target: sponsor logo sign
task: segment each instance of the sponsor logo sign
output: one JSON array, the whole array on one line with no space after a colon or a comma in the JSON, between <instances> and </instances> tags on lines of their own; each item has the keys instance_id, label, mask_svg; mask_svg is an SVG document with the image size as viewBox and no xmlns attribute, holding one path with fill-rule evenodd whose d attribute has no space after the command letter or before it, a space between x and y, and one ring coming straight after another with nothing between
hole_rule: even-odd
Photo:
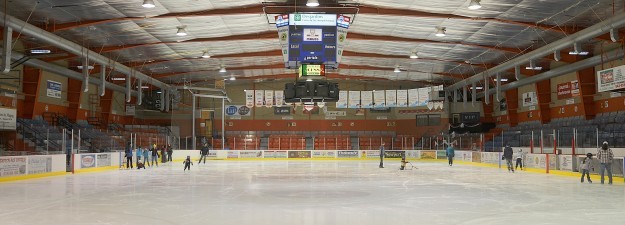
<instances>
[{"instance_id":1,"label":"sponsor logo sign","mask_svg":"<svg viewBox=\"0 0 625 225\"><path fill-rule=\"evenodd\" d=\"M96 163L98 167L111 166L111 159L109 154L98 154L97 156ZM142 159L145 164L146 160L147 159Z\"/></svg>"},{"instance_id":2,"label":"sponsor logo sign","mask_svg":"<svg viewBox=\"0 0 625 225\"><path fill-rule=\"evenodd\" d=\"M335 151L312 151L312 158L335 158L336 156L336 155Z\"/></svg>"},{"instance_id":3,"label":"sponsor logo sign","mask_svg":"<svg viewBox=\"0 0 625 225\"><path fill-rule=\"evenodd\" d=\"M49 80L47 80L47 96L49 97L56 98L60 98L63 96L61 95L62 89L62 84L58 82Z\"/></svg>"},{"instance_id":4,"label":"sponsor logo sign","mask_svg":"<svg viewBox=\"0 0 625 225\"><path fill-rule=\"evenodd\" d=\"M32 156L28 157L28 174L36 174L47 173L52 171L52 157L48 156Z\"/></svg>"},{"instance_id":5,"label":"sponsor logo sign","mask_svg":"<svg viewBox=\"0 0 625 225\"><path fill-rule=\"evenodd\" d=\"M94 154L90 154L86 155L81 155L80 162L81 168L92 168L96 166L96 158Z\"/></svg>"},{"instance_id":6,"label":"sponsor logo sign","mask_svg":"<svg viewBox=\"0 0 625 225\"><path fill-rule=\"evenodd\" d=\"M240 158L262 158L263 154L262 153L264 152L260 151L254 151L242 150L244 151L239 151L239 154Z\"/></svg>"},{"instance_id":7,"label":"sponsor logo sign","mask_svg":"<svg viewBox=\"0 0 625 225\"><path fill-rule=\"evenodd\" d=\"M288 156L287 151L265 151L264 154L264 158L288 158Z\"/></svg>"},{"instance_id":8,"label":"sponsor logo sign","mask_svg":"<svg viewBox=\"0 0 625 225\"><path fill-rule=\"evenodd\" d=\"M288 151L288 158L311 158L311 151Z\"/></svg>"},{"instance_id":9,"label":"sponsor logo sign","mask_svg":"<svg viewBox=\"0 0 625 225\"><path fill-rule=\"evenodd\" d=\"M27 157L4 157L0 158L0 176L11 176L22 175L26 174L26 169Z\"/></svg>"},{"instance_id":10,"label":"sponsor logo sign","mask_svg":"<svg viewBox=\"0 0 625 225\"><path fill-rule=\"evenodd\" d=\"M347 151L338 151L337 153L337 157L340 158L358 158L358 151L354 150L351 150Z\"/></svg>"}]
</instances>

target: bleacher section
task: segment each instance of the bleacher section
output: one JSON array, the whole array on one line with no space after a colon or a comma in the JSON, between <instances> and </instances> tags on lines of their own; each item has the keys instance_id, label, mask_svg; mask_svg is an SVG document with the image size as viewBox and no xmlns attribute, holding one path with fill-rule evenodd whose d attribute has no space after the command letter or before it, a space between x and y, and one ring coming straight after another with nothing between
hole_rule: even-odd
<instances>
[{"instance_id":1,"label":"bleacher section","mask_svg":"<svg viewBox=\"0 0 625 225\"><path fill-rule=\"evenodd\" d=\"M314 149L317 150L347 150L351 149L350 138L348 135L319 135L315 137L314 138Z\"/></svg>"},{"instance_id":2,"label":"bleacher section","mask_svg":"<svg viewBox=\"0 0 625 225\"><path fill-rule=\"evenodd\" d=\"M302 150L306 149L306 140L304 136L305 135L270 135L269 138L269 142L268 149L271 150Z\"/></svg>"},{"instance_id":3,"label":"bleacher section","mask_svg":"<svg viewBox=\"0 0 625 225\"><path fill-rule=\"evenodd\" d=\"M389 150L393 149L392 146L392 137L390 136L359 136L359 142L360 150L376 150L380 148L382 142L386 143L385 144L385 149Z\"/></svg>"}]
</instances>

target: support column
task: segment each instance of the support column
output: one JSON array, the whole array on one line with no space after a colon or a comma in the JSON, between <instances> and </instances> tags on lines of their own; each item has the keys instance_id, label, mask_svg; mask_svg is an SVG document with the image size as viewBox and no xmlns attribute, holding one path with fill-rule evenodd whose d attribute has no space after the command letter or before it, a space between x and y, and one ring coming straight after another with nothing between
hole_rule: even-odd
<instances>
[{"instance_id":1,"label":"support column","mask_svg":"<svg viewBox=\"0 0 625 225\"><path fill-rule=\"evenodd\" d=\"M68 78L67 96L67 100L69 104L68 107L68 112L66 116L73 122L76 122L78 117L80 105L81 97L83 94L82 87L83 89L83 82L79 80Z\"/></svg>"},{"instance_id":2,"label":"support column","mask_svg":"<svg viewBox=\"0 0 625 225\"><path fill-rule=\"evenodd\" d=\"M577 73L577 77L579 84L579 92L581 103L581 109L586 120L595 119L596 113L594 102L594 96L596 93L595 67L591 67L586 69L580 70Z\"/></svg>"},{"instance_id":3,"label":"support column","mask_svg":"<svg viewBox=\"0 0 625 225\"><path fill-rule=\"evenodd\" d=\"M42 72L41 70L33 67L28 66L24 66L23 79L23 92L25 96L24 101L24 106L22 110L17 110L21 118L32 119L34 118L35 105L38 100L40 84L41 84L40 80Z\"/></svg>"},{"instance_id":4,"label":"support column","mask_svg":"<svg viewBox=\"0 0 625 225\"><path fill-rule=\"evenodd\" d=\"M104 126L108 127L108 123L109 125L111 120L112 115L113 95L113 91L108 89L100 99L100 104L101 114L101 118Z\"/></svg>"},{"instance_id":5,"label":"support column","mask_svg":"<svg viewBox=\"0 0 625 225\"><path fill-rule=\"evenodd\" d=\"M515 88L510 90L505 91L505 93L507 104L507 110L509 119L510 127L515 127L518 123L518 90L519 89Z\"/></svg>"},{"instance_id":6,"label":"support column","mask_svg":"<svg viewBox=\"0 0 625 225\"><path fill-rule=\"evenodd\" d=\"M536 83L537 96L538 100L538 108L541 124L548 124L551 120L550 110L551 94L551 84L550 79L548 79Z\"/></svg>"}]
</instances>

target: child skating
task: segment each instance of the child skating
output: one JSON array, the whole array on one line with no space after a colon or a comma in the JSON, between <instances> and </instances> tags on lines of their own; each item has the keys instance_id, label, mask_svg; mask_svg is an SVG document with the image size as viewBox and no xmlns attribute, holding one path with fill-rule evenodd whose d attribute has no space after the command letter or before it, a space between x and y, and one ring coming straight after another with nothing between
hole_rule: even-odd
<instances>
[{"instance_id":1,"label":"child skating","mask_svg":"<svg viewBox=\"0 0 625 225\"><path fill-rule=\"evenodd\" d=\"M589 183L592 183L589 173L590 169L594 169L592 167L592 153L587 153L586 155L587 157L583 159L580 169L582 170L581 183L584 183L584 176L586 176Z\"/></svg>"},{"instance_id":2,"label":"child skating","mask_svg":"<svg viewBox=\"0 0 625 225\"><path fill-rule=\"evenodd\" d=\"M190 166L194 164L191 161L190 156L187 156L187 157L183 163L184 165L184 171L188 170L187 169L187 167L190 171Z\"/></svg>"}]
</instances>

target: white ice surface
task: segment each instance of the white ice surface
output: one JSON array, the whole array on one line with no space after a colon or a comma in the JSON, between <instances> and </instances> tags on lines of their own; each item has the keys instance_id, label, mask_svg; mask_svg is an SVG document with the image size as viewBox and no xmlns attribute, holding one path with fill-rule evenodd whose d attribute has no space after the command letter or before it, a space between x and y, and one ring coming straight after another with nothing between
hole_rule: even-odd
<instances>
[{"instance_id":1,"label":"white ice surface","mask_svg":"<svg viewBox=\"0 0 625 225\"><path fill-rule=\"evenodd\" d=\"M608 185L580 183L578 178L529 173L521 171L513 174L503 170L462 165L449 167L442 163L414 163L420 168L410 171L397 171L398 162L385 162L386 169L378 169L375 161L210 161L205 165L194 165L191 172L183 172L181 163L142 170L123 170L55 177L5 183L0 183L0 225L22 224L37 225L43 224L66 225L124 224L167 225L171 224L192 225L198 224L239 225L276 225L315 224L357 225L442 224L482 225L499 224L505 225L566 224L619 224L625 221L625 190L622 184Z\"/></svg>"}]
</instances>

